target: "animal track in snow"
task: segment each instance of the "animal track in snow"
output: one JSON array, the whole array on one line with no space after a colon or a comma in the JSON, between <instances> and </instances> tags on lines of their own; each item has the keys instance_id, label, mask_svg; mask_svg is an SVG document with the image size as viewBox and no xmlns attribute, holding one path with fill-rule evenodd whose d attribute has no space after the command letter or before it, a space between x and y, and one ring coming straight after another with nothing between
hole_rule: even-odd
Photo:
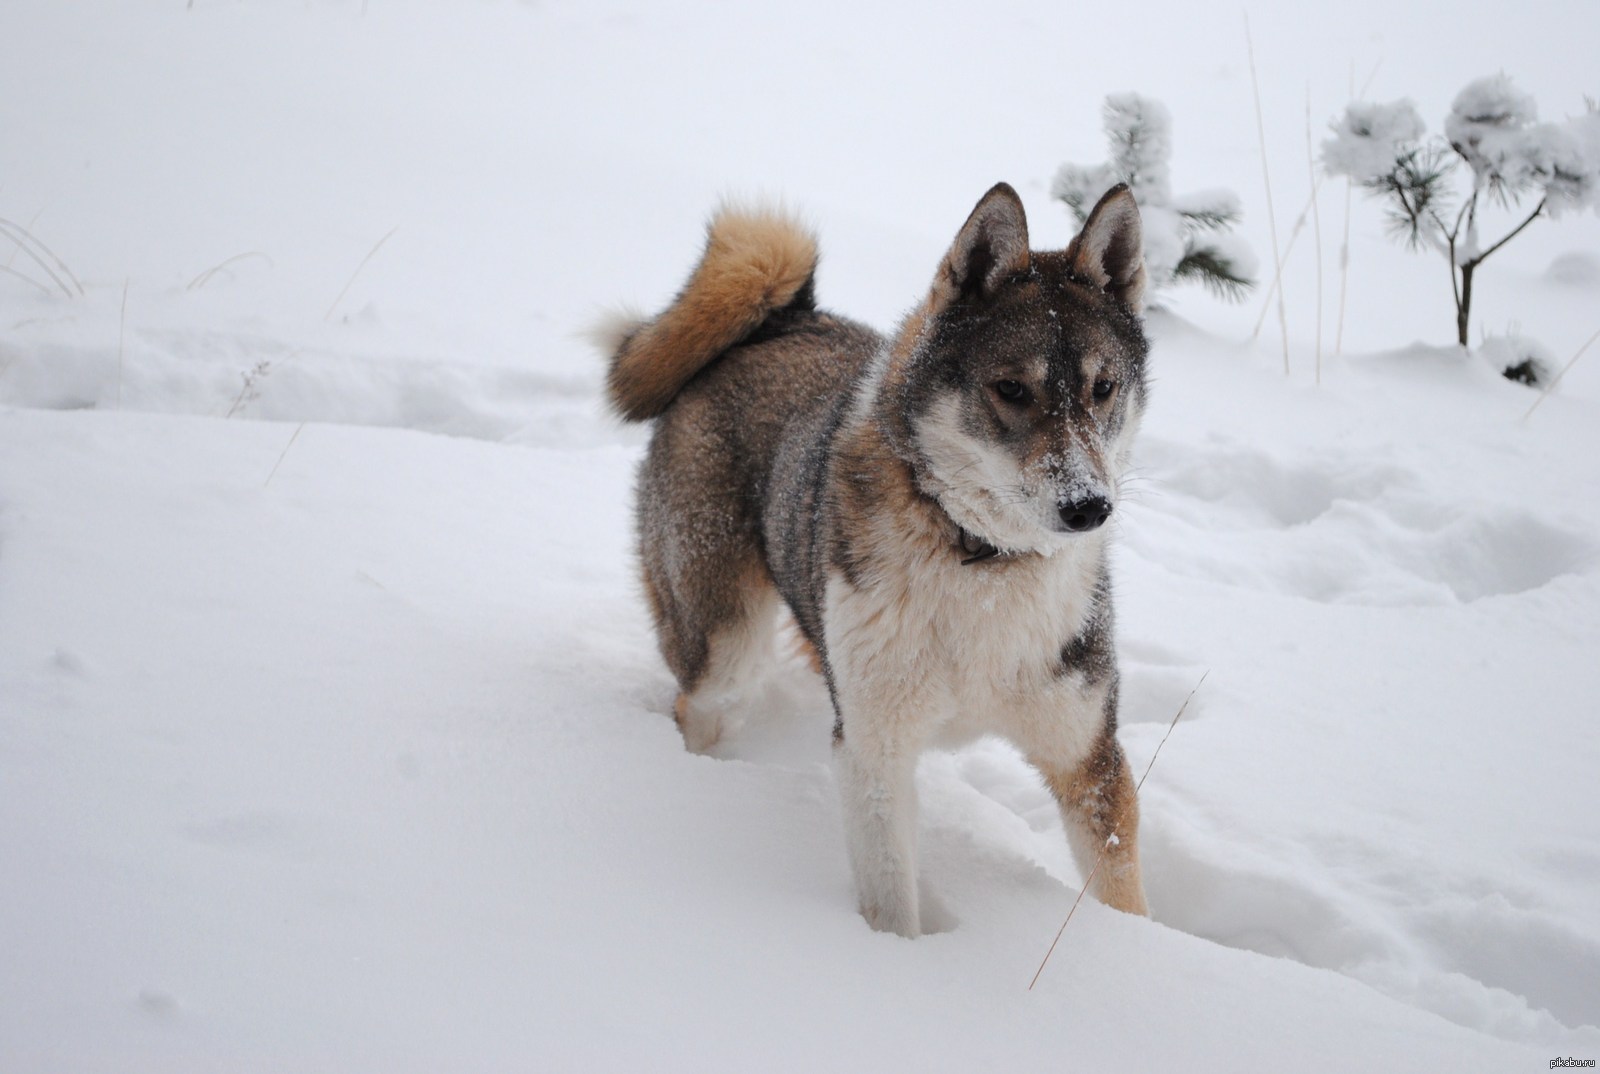
<instances>
[{"instance_id":1,"label":"animal track in snow","mask_svg":"<svg viewBox=\"0 0 1600 1074\"><path fill-rule=\"evenodd\" d=\"M1218 444L1200 448L1156 440L1147 443L1144 458L1150 479L1145 500L1131 505L1140 515L1124 535L1128 548L1167 569L1228 584L1284 593L1322 602L1402 606L1466 602L1536 589L1564 575L1588 570L1600 556L1591 536L1492 499L1462 510L1459 500L1433 494L1417 475L1400 466L1327 457L1280 462L1246 445ZM1225 543L1214 540L1220 530L1229 536Z\"/></svg>"},{"instance_id":2,"label":"animal track in snow","mask_svg":"<svg viewBox=\"0 0 1600 1074\"><path fill-rule=\"evenodd\" d=\"M1365 842L1349 846L1301 842L1282 847L1283 861L1265 857L1260 847L1244 847L1184 817L1186 809L1148 808L1142 831L1146 882L1154 920L1211 941L1347 974L1407 1002L1469 1027L1493 1026L1497 1034L1513 1039L1541 1040L1576 1029L1586 1034L1600 1024L1600 1003L1591 984L1600 977L1600 937L1579 932L1542 906L1536 891L1515 891L1502 875L1440 875L1408 861L1396 862L1392 886L1350 885L1341 860L1381 857L1384 851Z\"/></svg>"},{"instance_id":3,"label":"animal track in snow","mask_svg":"<svg viewBox=\"0 0 1600 1074\"><path fill-rule=\"evenodd\" d=\"M1456 972L1527 999L1529 1006L1546 1010L1567 1026L1600 1026L1600 994L1593 985L1600 980L1600 938L1578 932L1557 916L1533 906L1517 905L1502 892L1490 890L1477 892L1455 891L1430 899L1411 913L1417 930L1444 970Z\"/></svg>"},{"instance_id":4,"label":"animal track in snow","mask_svg":"<svg viewBox=\"0 0 1600 1074\"><path fill-rule=\"evenodd\" d=\"M1205 708L1204 692L1194 693L1205 672L1205 668L1162 647L1131 638L1119 641L1121 681L1118 720L1123 725L1138 723L1170 723L1182 707L1186 723L1201 718Z\"/></svg>"}]
</instances>

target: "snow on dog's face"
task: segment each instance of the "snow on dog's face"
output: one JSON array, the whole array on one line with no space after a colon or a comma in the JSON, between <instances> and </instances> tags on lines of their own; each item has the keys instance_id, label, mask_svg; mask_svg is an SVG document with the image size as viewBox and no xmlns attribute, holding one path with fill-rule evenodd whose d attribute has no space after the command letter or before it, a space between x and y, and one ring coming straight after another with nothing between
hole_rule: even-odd
<instances>
[{"instance_id":1,"label":"snow on dog's face","mask_svg":"<svg viewBox=\"0 0 1600 1074\"><path fill-rule=\"evenodd\" d=\"M902 383L907 438L914 449L918 480L960 526L1004 551L1049 553L1082 534L1096 532L1112 513L1146 395L1146 344L1139 318L1144 277L1137 210L1125 187L1107 193L1067 250L1051 253L1029 252L1022 205L1003 183L980 202L945 258L921 317L913 317L916 337Z\"/></svg>"}]
</instances>

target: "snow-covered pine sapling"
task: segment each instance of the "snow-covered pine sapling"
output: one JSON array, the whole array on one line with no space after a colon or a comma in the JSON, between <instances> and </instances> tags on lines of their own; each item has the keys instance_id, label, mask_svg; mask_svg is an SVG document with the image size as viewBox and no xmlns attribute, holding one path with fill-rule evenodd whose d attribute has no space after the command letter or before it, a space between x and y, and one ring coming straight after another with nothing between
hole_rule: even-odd
<instances>
[{"instance_id":1,"label":"snow-covered pine sapling","mask_svg":"<svg viewBox=\"0 0 1600 1074\"><path fill-rule=\"evenodd\" d=\"M1458 344L1466 347L1476 268L1539 217L1600 208L1600 113L1592 101L1584 114L1561 123L1536 123L1536 104L1503 74L1475 80L1457 94L1441 136L1428 137L1415 105L1405 99L1385 104L1353 102L1332 126L1334 136L1323 143L1323 166L1329 175L1346 176L1387 206L1392 231L1412 249L1433 249L1444 256L1450 269ZM1480 237L1480 222L1491 204L1514 212L1505 232L1487 245ZM1455 193L1453 177L1465 166L1472 184L1464 196ZM1536 202L1524 216L1523 208L1529 198Z\"/></svg>"},{"instance_id":2,"label":"snow-covered pine sapling","mask_svg":"<svg viewBox=\"0 0 1600 1074\"><path fill-rule=\"evenodd\" d=\"M1254 283L1255 257L1246 243L1230 231L1242 216L1239 198L1233 191L1219 188L1173 197L1170 184L1171 116L1161 102L1132 93L1107 96L1102 117L1110 149L1110 162L1097 165L1064 164L1053 179L1052 195L1067 205L1081 227L1100 196L1120 181L1128 184L1139 206L1143 229L1145 262L1149 289L1156 290L1185 281L1198 281L1220 296L1238 301Z\"/></svg>"}]
</instances>

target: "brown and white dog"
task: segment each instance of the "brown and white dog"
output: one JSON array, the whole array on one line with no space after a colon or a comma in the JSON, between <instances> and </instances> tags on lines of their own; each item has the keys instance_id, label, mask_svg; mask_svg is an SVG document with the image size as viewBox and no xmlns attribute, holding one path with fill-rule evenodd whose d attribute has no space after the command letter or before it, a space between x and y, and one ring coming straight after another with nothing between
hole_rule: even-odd
<instances>
[{"instance_id":1,"label":"brown and white dog","mask_svg":"<svg viewBox=\"0 0 1600 1074\"><path fill-rule=\"evenodd\" d=\"M1058 799L1071 847L1086 876L1103 851L1093 893L1116 909L1146 913L1138 856L1136 790L1115 735L1118 687L1105 531L1147 395L1141 308L1145 277L1138 209L1125 186L1107 192L1065 251L1030 252L1023 204L1005 183L984 195L960 230L921 302L889 336L815 307L816 241L782 213L725 209L712 218L702 259L673 303L656 318L616 324L608 333L610 399L622 418L655 423L638 484L637 519L645 588L664 656L682 689L674 710L688 749L710 749L751 670L772 656L780 605L785 605L817 657L837 713L833 733L846 836L863 916L875 928L914 937L921 932L915 852L915 768L921 751L995 733L1018 745Z\"/></svg>"}]
</instances>

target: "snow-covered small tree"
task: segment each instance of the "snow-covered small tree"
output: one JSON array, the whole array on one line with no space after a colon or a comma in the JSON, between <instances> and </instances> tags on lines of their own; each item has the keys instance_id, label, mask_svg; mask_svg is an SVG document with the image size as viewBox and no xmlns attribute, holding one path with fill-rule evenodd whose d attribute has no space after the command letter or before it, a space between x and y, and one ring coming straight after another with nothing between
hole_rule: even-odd
<instances>
[{"instance_id":1,"label":"snow-covered small tree","mask_svg":"<svg viewBox=\"0 0 1600 1074\"><path fill-rule=\"evenodd\" d=\"M1429 138L1414 105L1405 99L1385 104L1355 102L1331 125L1334 135L1323 144L1322 161L1328 175L1346 176L1387 205L1392 229L1412 249L1432 248L1442 254L1449 264L1456 312L1457 342L1466 347L1475 273L1480 264L1541 216L1600 208L1600 113L1592 102L1584 114L1561 123L1537 123L1535 102L1502 74L1474 80L1458 94L1444 123L1444 136ZM1517 212L1505 233L1486 246L1480 238L1480 219L1491 204ZM1458 196L1452 180L1462 166L1471 174L1471 189ZM1537 195L1532 212L1521 216L1523 200Z\"/></svg>"},{"instance_id":2,"label":"snow-covered small tree","mask_svg":"<svg viewBox=\"0 0 1600 1074\"><path fill-rule=\"evenodd\" d=\"M1128 184L1140 209L1148 284L1153 291L1178 282L1198 281L1222 297L1238 300L1252 287L1256 260L1247 243L1230 231L1242 216L1239 198L1232 190L1214 189L1173 197L1170 184L1171 116L1161 102L1132 93L1107 96L1103 109L1103 121L1110 149L1109 163L1089 166L1064 164L1055 175L1051 194L1068 206L1081 226L1101 196L1119 182Z\"/></svg>"}]
</instances>

